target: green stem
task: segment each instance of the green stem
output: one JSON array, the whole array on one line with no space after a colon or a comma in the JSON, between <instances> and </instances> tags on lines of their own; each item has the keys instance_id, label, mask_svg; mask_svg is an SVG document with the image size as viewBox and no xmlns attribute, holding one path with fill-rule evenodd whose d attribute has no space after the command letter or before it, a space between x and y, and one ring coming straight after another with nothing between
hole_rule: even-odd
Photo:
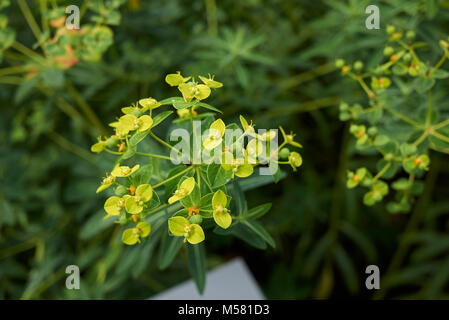
<instances>
[{"instance_id":1,"label":"green stem","mask_svg":"<svg viewBox=\"0 0 449 320\"><path fill-rule=\"evenodd\" d=\"M433 104L432 95L432 91L433 90L429 89L428 94L428 108L426 120L426 127L427 127L431 124L432 120L432 112Z\"/></svg>"},{"instance_id":2,"label":"green stem","mask_svg":"<svg viewBox=\"0 0 449 320\"><path fill-rule=\"evenodd\" d=\"M387 107L384 107L384 109L392 114L398 118L416 127L421 129L425 129L425 126L413 120L406 116L391 109Z\"/></svg>"},{"instance_id":3,"label":"green stem","mask_svg":"<svg viewBox=\"0 0 449 320\"><path fill-rule=\"evenodd\" d=\"M402 41L400 40L397 42L403 47L410 52L415 60L419 61L419 59L414 50L414 49Z\"/></svg>"},{"instance_id":4,"label":"green stem","mask_svg":"<svg viewBox=\"0 0 449 320\"><path fill-rule=\"evenodd\" d=\"M47 62L44 57L43 57L20 43L16 41L11 45L11 47L28 57L43 65L45 65Z\"/></svg>"},{"instance_id":5,"label":"green stem","mask_svg":"<svg viewBox=\"0 0 449 320\"><path fill-rule=\"evenodd\" d=\"M39 239L37 238L32 238L32 239L4 249L0 252L0 260L10 256L12 256L27 250L31 249L36 246L36 244Z\"/></svg>"},{"instance_id":6,"label":"green stem","mask_svg":"<svg viewBox=\"0 0 449 320\"><path fill-rule=\"evenodd\" d=\"M281 144L278 148L278 150L279 152L282 148L283 147L287 144L287 141L285 141L282 143Z\"/></svg>"},{"instance_id":7,"label":"green stem","mask_svg":"<svg viewBox=\"0 0 449 320\"><path fill-rule=\"evenodd\" d=\"M411 145L417 146L423 142L428 136L428 131L424 131L423 134Z\"/></svg>"},{"instance_id":8,"label":"green stem","mask_svg":"<svg viewBox=\"0 0 449 320\"><path fill-rule=\"evenodd\" d=\"M157 158L167 160L171 160L170 157L162 155L148 153L136 152L135 155L149 157L153 158ZM115 155L123 155L124 153L111 150L107 148L104 149L104 150L109 153Z\"/></svg>"},{"instance_id":9,"label":"green stem","mask_svg":"<svg viewBox=\"0 0 449 320\"><path fill-rule=\"evenodd\" d=\"M363 89L370 99L373 97L374 93L368 86L362 77L358 76L356 76L356 79L359 83Z\"/></svg>"},{"instance_id":10,"label":"green stem","mask_svg":"<svg viewBox=\"0 0 449 320\"><path fill-rule=\"evenodd\" d=\"M390 287L388 281L392 275L402 264L407 255L408 249L410 244L407 236L416 231L419 226L422 217L426 212L426 208L431 197L440 168L440 163L436 158L432 160L432 164L433 164L424 184L425 188L424 192L421 196L413 212L405 229L400 238L397 250L393 256L384 276L382 277L381 290L377 290L373 297L376 300L383 299L386 295Z\"/></svg>"},{"instance_id":11,"label":"green stem","mask_svg":"<svg viewBox=\"0 0 449 320\"><path fill-rule=\"evenodd\" d=\"M84 149L76 145L68 140L62 136L54 132L52 132L48 134L49 138L52 140L61 147L67 150L92 163L95 163L95 158L88 152Z\"/></svg>"},{"instance_id":12,"label":"green stem","mask_svg":"<svg viewBox=\"0 0 449 320\"><path fill-rule=\"evenodd\" d=\"M25 0L18 0L18 4L29 26L38 42L39 43L40 43L41 37L41 32L39 27L34 18L30 9Z\"/></svg>"},{"instance_id":13,"label":"green stem","mask_svg":"<svg viewBox=\"0 0 449 320\"><path fill-rule=\"evenodd\" d=\"M174 175L167 179L162 181L157 184L153 185L153 187L154 189L163 185L177 178L178 177L183 175L193 169L195 168L192 165L184 170Z\"/></svg>"},{"instance_id":14,"label":"green stem","mask_svg":"<svg viewBox=\"0 0 449 320\"><path fill-rule=\"evenodd\" d=\"M449 119L446 120L441 122L437 124L432 127L435 130L437 130L442 128L448 125L449 125Z\"/></svg>"},{"instance_id":15,"label":"green stem","mask_svg":"<svg viewBox=\"0 0 449 320\"><path fill-rule=\"evenodd\" d=\"M205 0L207 18L208 30L209 34L214 35L216 35L218 30L217 13L217 8L215 0Z\"/></svg>"},{"instance_id":16,"label":"green stem","mask_svg":"<svg viewBox=\"0 0 449 320\"><path fill-rule=\"evenodd\" d=\"M179 151L175 148L163 140L158 137L152 132L150 130L150 133L149 133L151 137L152 137L157 141L163 145L167 147L172 150L174 150L178 153L180 153L180 151Z\"/></svg>"},{"instance_id":17,"label":"green stem","mask_svg":"<svg viewBox=\"0 0 449 320\"><path fill-rule=\"evenodd\" d=\"M66 83L66 87L68 91L74 98L76 102L79 106L85 115L93 125L95 125L98 130L104 135L107 135L108 133L107 129L105 128L93 110L74 86L68 81Z\"/></svg>"},{"instance_id":18,"label":"green stem","mask_svg":"<svg viewBox=\"0 0 449 320\"><path fill-rule=\"evenodd\" d=\"M137 152L134 154L141 156L156 158L168 160L172 160L171 159L170 157L161 155L148 153Z\"/></svg>"},{"instance_id":19,"label":"green stem","mask_svg":"<svg viewBox=\"0 0 449 320\"><path fill-rule=\"evenodd\" d=\"M162 209L166 208L166 207L170 205L168 203L164 203L166 204L163 204L156 208L150 211L146 216L148 216L161 210Z\"/></svg>"},{"instance_id":20,"label":"green stem","mask_svg":"<svg viewBox=\"0 0 449 320\"><path fill-rule=\"evenodd\" d=\"M0 83L2 83L14 85L20 85L23 81L23 79L19 77L10 76L8 77L0 77Z\"/></svg>"},{"instance_id":21,"label":"green stem","mask_svg":"<svg viewBox=\"0 0 449 320\"><path fill-rule=\"evenodd\" d=\"M447 137L437 132L433 131L432 130L431 135L445 142L449 143L449 137Z\"/></svg>"},{"instance_id":22,"label":"green stem","mask_svg":"<svg viewBox=\"0 0 449 320\"><path fill-rule=\"evenodd\" d=\"M390 162L386 164L378 174L374 177L372 181L374 182L376 181L384 175L385 173L390 167L392 163Z\"/></svg>"},{"instance_id":23,"label":"green stem","mask_svg":"<svg viewBox=\"0 0 449 320\"><path fill-rule=\"evenodd\" d=\"M436 70L437 70L441 67L448 57L447 52L445 52L443 56L435 66L429 74L428 77L430 78Z\"/></svg>"},{"instance_id":24,"label":"green stem","mask_svg":"<svg viewBox=\"0 0 449 320\"><path fill-rule=\"evenodd\" d=\"M4 68L0 69L0 76L8 75L13 74L28 72L30 67L26 65L21 65L23 66L17 66Z\"/></svg>"},{"instance_id":25,"label":"green stem","mask_svg":"<svg viewBox=\"0 0 449 320\"><path fill-rule=\"evenodd\" d=\"M47 0L41 0L39 1L41 13L41 22L44 32L49 32L49 26L47 16L48 7L47 4Z\"/></svg>"},{"instance_id":26,"label":"green stem","mask_svg":"<svg viewBox=\"0 0 449 320\"><path fill-rule=\"evenodd\" d=\"M326 107L335 106L342 100L338 97L327 97L304 102L296 106L289 108L274 108L269 110L266 115L271 116L269 117L288 115L295 113L309 112Z\"/></svg>"},{"instance_id":27,"label":"green stem","mask_svg":"<svg viewBox=\"0 0 449 320\"><path fill-rule=\"evenodd\" d=\"M310 71L307 71L286 79L281 82L280 85L284 90L300 85L302 83L312 80L317 77L335 71L335 67L333 63L328 63L317 67Z\"/></svg>"},{"instance_id":28,"label":"green stem","mask_svg":"<svg viewBox=\"0 0 449 320\"><path fill-rule=\"evenodd\" d=\"M201 179L200 170L199 172L200 168L198 167L199 166L195 167L195 169L197 176L198 187L201 188Z\"/></svg>"}]
</instances>

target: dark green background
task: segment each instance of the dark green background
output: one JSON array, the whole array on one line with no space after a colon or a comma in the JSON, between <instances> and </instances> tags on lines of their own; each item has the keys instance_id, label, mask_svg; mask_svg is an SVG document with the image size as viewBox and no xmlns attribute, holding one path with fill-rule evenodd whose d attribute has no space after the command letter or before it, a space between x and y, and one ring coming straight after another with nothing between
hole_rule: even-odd
<instances>
[{"instance_id":1,"label":"dark green background","mask_svg":"<svg viewBox=\"0 0 449 320\"><path fill-rule=\"evenodd\" d=\"M344 188L346 170L364 166L374 166L376 158L356 155L347 125L338 120L338 105L341 100L352 102L363 101L363 91L332 68L334 60L340 56L348 61L363 60L369 68L380 62L387 37L385 27L387 23L416 31L418 39L429 42L428 54L436 60L439 53L438 41L448 36L449 1L426 0L352 1L309 1L208 0L204 1L154 0L141 2L137 11L123 5L121 26L114 27L114 42L99 63L80 63L63 73L62 84L69 79L93 108L105 126L115 119L120 108L147 96L163 99L177 93L163 81L166 74L179 70L185 75L214 74L225 86L213 95L209 103L223 110L225 121L237 120L238 113L255 121L258 127L274 128L279 125L296 132L298 139L303 145L304 166L279 183L252 190L247 195L250 207L271 201L274 207L261 221L276 240L277 248L264 251L251 248L237 239L208 234L206 243L208 267L212 268L236 256L243 256L268 299L372 298L372 292L365 289L365 267L370 264L378 265L387 284L377 298L448 298L449 266L449 237L448 233L449 193L447 156L431 154L432 166L427 176L425 189L410 215L389 215L382 203L368 209L362 203L363 192ZM105 195L96 195L95 190L113 158L89 154L90 145L96 141L96 134L86 134L80 123L71 120L55 106L58 95L72 101L63 86L47 97L35 88L0 84L0 299L55 299L116 299L145 298L189 278L186 255L183 249L169 269L159 271L156 262L159 248L123 246L119 240L120 230L102 220ZM36 42L17 6L14 2L6 11L19 40L30 48ZM81 269L81 291L65 290L65 266L76 263ZM365 7L377 3L381 13L381 30L365 29ZM32 6L34 16L39 17L39 6Z\"/></svg>"}]
</instances>

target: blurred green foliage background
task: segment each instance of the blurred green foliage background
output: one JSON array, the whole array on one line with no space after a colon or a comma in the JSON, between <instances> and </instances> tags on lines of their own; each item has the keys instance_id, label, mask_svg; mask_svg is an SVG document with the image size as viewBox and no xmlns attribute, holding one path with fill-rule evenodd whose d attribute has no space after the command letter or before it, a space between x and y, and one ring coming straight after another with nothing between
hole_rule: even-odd
<instances>
[{"instance_id":1,"label":"blurred green foliage background","mask_svg":"<svg viewBox=\"0 0 449 320\"><path fill-rule=\"evenodd\" d=\"M447 156L432 153L432 167L426 177L424 193L416 200L412 214L388 215L384 203L369 208L362 205L362 192L345 188L346 170L362 166L375 166L376 158L357 155L346 124L338 121L338 105L341 100L353 102L363 101L363 94L353 82L343 78L332 65L337 56L351 62L361 58L369 68L379 64L387 37L384 30L387 23L416 31L418 39L429 42L428 54L438 53L438 41L449 36L449 0L332 1L256 0L239 1L129 0L120 8L121 24L113 26L114 42L97 62L80 62L68 70L55 70L38 82L26 81L22 74L5 76L0 68L0 299L143 299L189 278L185 253L183 249L168 269L159 270L157 260L160 249L145 241L139 246L127 247L120 242L120 228L102 220L104 198L94 193L112 158L90 154L89 149L101 132L64 112L64 104L77 109L88 103L104 126L113 121L122 107L149 95L158 99L174 95L163 80L166 74L179 70L185 75L214 74L224 85L209 103L223 110L225 120L236 120L239 113L254 121L258 127L274 128L279 125L298 134L297 139L304 145L302 169L278 183L249 191L247 196L250 207L271 201L274 205L262 221L276 241L277 249L257 250L236 239L210 234L207 245L208 268L212 268L236 256L243 256L268 299L373 298L449 298L449 199ZM18 41L32 49L36 42L19 5L14 1L5 11ZM382 290L374 294L365 289L365 267L370 264L379 265L382 277ZM81 267L81 290L65 289L65 267L71 263ZM367 30L365 8L370 4L378 4L381 14L381 30ZM22 62L16 53L3 58L2 69ZM40 1L27 1L34 17L40 22ZM84 1L56 1L58 5L77 4L82 6Z\"/></svg>"}]
</instances>

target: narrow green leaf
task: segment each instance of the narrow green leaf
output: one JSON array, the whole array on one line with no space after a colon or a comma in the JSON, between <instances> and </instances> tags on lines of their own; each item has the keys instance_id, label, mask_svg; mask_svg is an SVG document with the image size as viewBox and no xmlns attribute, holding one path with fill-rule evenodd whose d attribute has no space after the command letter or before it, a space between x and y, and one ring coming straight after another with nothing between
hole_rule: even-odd
<instances>
[{"instance_id":1,"label":"narrow green leaf","mask_svg":"<svg viewBox=\"0 0 449 320\"><path fill-rule=\"evenodd\" d=\"M197 106L205 108L219 113L222 113L222 111L206 103L202 102L201 102L197 104Z\"/></svg>"},{"instance_id":2,"label":"narrow green leaf","mask_svg":"<svg viewBox=\"0 0 449 320\"><path fill-rule=\"evenodd\" d=\"M172 262L181 247L183 243L183 237L179 237L169 236L167 231L163 233L165 234L163 237L162 244L160 248L158 260L159 269L163 270L167 268Z\"/></svg>"},{"instance_id":3,"label":"narrow green leaf","mask_svg":"<svg viewBox=\"0 0 449 320\"><path fill-rule=\"evenodd\" d=\"M218 164L212 163L208 165L207 170L207 177L209 181L211 187L214 189L221 187L221 186L226 184L232 177L232 171L230 170L228 171L224 170L220 164Z\"/></svg>"},{"instance_id":4,"label":"narrow green leaf","mask_svg":"<svg viewBox=\"0 0 449 320\"><path fill-rule=\"evenodd\" d=\"M203 242L195 245L187 244L186 245L190 273L196 285L198 290L201 295L203 294L206 282L206 263L204 246Z\"/></svg>"},{"instance_id":5,"label":"narrow green leaf","mask_svg":"<svg viewBox=\"0 0 449 320\"><path fill-rule=\"evenodd\" d=\"M246 226L265 241L272 247L275 248L275 242L274 240L269 234L262 226L262 225L255 221L249 221L245 220L241 222Z\"/></svg>"},{"instance_id":6,"label":"narrow green leaf","mask_svg":"<svg viewBox=\"0 0 449 320\"><path fill-rule=\"evenodd\" d=\"M249 219L257 219L263 216L264 215L271 209L272 205L271 203L265 203L267 204L263 204L249 210L247 215L246 218Z\"/></svg>"},{"instance_id":7,"label":"narrow green leaf","mask_svg":"<svg viewBox=\"0 0 449 320\"><path fill-rule=\"evenodd\" d=\"M166 111L158 114L153 118L153 123L151 128L153 128L155 127L163 121L173 113L173 111Z\"/></svg>"}]
</instances>

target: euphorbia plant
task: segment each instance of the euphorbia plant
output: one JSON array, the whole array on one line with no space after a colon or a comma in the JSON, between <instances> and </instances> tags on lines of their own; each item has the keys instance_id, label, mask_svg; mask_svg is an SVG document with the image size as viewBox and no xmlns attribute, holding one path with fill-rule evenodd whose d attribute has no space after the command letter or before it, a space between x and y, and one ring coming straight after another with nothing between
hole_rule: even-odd
<instances>
[{"instance_id":1,"label":"euphorbia plant","mask_svg":"<svg viewBox=\"0 0 449 320\"><path fill-rule=\"evenodd\" d=\"M355 62L352 67L340 59L336 61L336 67L341 69L342 73L358 82L366 94L368 101L365 107L360 104L350 105L346 103L340 104L340 119L344 121L351 120L350 133L357 139L356 148L364 153L377 152L380 156L376 174L364 167L348 172L347 187L363 186L369 189L364 198L364 203L370 206L381 201L389 192L391 188L397 191L394 200L388 203L387 208L392 213L408 212L411 208L413 196L421 192L423 184L419 180L429 168L430 162L429 151L433 150L444 153L449 153L449 120L444 118L445 103L443 99L446 89L443 85L443 79L449 78L449 72L440 68L449 57L449 39L440 41L441 58L434 66L425 58L421 58L416 50L427 45L426 43L415 42L415 32L411 30L406 32L399 31L393 26L388 26L389 42L383 52L388 61L372 69L364 70L364 64L360 61ZM386 181L394 179L390 187Z\"/></svg>"},{"instance_id":2,"label":"euphorbia plant","mask_svg":"<svg viewBox=\"0 0 449 320\"><path fill-rule=\"evenodd\" d=\"M274 241L261 224L256 221L270 209L271 205L267 204L248 210L242 189L247 189L281 179L279 164L288 164L295 170L302 165L302 156L297 152L291 152L286 146L301 148L300 144L295 141L293 133L288 134L283 130L256 130L253 123L240 116L240 126L235 123L225 124L222 118L215 119L220 110L204 102L213 90L223 87L221 83L210 77L199 77L200 83L192 77L185 77L178 73L166 75L165 81L171 86L177 88L181 95L158 101L152 97L142 99L128 107L122 108L123 115L109 125L116 131L111 136L102 138L90 149L98 153L104 151L117 157L114 166L98 187L97 193L112 187L115 194L107 199L104 206L106 213L105 219L112 218L125 227L121 237L124 244L133 245L145 238L156 241L162 236L158 231L167 229L166 236L161 249L165 266L171 261L182 243L186 243L189 254L192 273L200 290L204 287L204 266L202 243L208 236L207 229L213 229L215 233L223 235L234 235L259 248L265 248L267 244L275 246ZM158 111L165 107L177 110L177 118L173 120L169 131L170 137L167 141L157 136L154 129L173 114L172 110ZM162 145L167 150L166 154L138 151L149 141ZM155 174L155 168L168 167L167 174ZM279 145L278 138L284 140ZM175 136L176 144L172 142ZM251 183L245 184L249 179Z\"/></svg>"}]
</instances>

